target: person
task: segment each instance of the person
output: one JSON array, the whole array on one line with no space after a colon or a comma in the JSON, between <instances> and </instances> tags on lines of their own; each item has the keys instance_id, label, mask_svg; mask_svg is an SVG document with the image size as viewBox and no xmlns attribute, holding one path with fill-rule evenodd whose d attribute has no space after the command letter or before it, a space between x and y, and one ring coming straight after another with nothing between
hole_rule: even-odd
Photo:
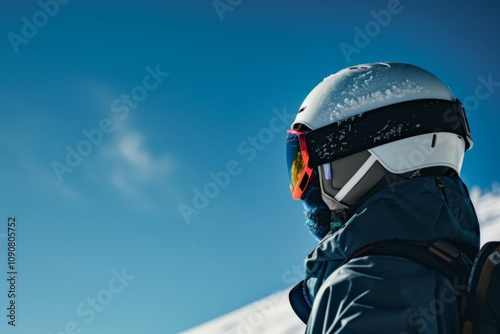
<instances>
[{"instance_id":1,"label":"person","mask_svg":"<svg viewBox=\"0 0 500 334\"><path fill-rule=\"evenodd\" d=\"M459 301L456 296L456 284L443 274L403 255L363 253L367 248L384 243L426 243L438 240L444 242L453 250L473 259L479 247L479 223L466 186L460 176L464 155L473 145L465 110L446 85L431 73L415 65L396 62L380 62L346 68L326 78L311 91L302 104L286 138L286 153L292 198L303 200L307 228L321 242L305 259L305 279L290 290L290 302L296 314L307 324L306 333L460 333Z\"/></svg>"}]
</instances>

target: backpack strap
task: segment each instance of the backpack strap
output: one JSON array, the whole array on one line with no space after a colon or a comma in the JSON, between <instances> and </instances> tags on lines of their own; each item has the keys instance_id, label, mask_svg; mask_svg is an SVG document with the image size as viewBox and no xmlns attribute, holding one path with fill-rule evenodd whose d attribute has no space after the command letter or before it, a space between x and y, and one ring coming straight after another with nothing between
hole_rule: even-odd
<instances>
[{"instance_id":1,"label":"backpack strap","mask_svg":"<svg viewBox=\"0 0 500 334\"><path fill-rule=\"evenodd\" d=\"M417 241L411 240L393 239L372 244L359 250L346 260L345 263L354 258L371 255L384 255L404 257L421 264L432 270L440 273L446 277L454 286L460 292L465 292L467 288L468 279L472 262L466 255L455 247L450 243L442 240L434 241Z\"/></svg>"},{"instance_id":2,"label":"backpack strap","mask_svg":"<svg viewBox=\"0 0 500 334\"><path fill-rule=\"evenodd\" d=\"M464 319L462 334L496 334L500 333L500 241L486 243L481 249L474 262L472 269L467 297L467 303L466 308L462 315Z\"/></svg>"},{"instance_id":3,"label":"backpack strap","mask_svg":"<svg viewBox=\"0 0 500 334\"><path fill-rule=\"evenodd\" d=\"M471 263L469 258L450 243L443 241L420 241L395 239L385 241L372 244L360 249L342 263L344 264L355 258L372 255L383 255L404 257L421 264L428 268L444 275L454 286L456 290L462 293L466 292ZM289 300L292 307L299 318L306 324L310 315L312 304L309 298L309 293L307 287L307 278L294 286L289 293Z\"/></svg>"}]
</instances>

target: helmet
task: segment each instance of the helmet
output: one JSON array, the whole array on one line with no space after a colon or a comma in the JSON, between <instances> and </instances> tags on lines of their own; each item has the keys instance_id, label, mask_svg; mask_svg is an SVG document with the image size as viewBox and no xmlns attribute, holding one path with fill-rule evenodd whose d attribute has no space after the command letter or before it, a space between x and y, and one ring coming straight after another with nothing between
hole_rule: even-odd
<instances>
[{"instance_id":1,"label":"helmet","mask_svg":"<svg viewBox=\"0 0 500 334\"><path fill-rule=\"evenodd\" d=\"M319 180L323 200L333 212L347 209L370 191L384 179L396 180L393 176L411 177L439 169L460 174L464 152L472 147L473 143L464 109L459 100L455 98L449 88L430 72L410 64L395 62L382 62L349 67L327 77L312 90L302 104L287 136L287 164L291 183L290 188L294 199L301 199L314 180Z\"/></svg>"}]
</instances>

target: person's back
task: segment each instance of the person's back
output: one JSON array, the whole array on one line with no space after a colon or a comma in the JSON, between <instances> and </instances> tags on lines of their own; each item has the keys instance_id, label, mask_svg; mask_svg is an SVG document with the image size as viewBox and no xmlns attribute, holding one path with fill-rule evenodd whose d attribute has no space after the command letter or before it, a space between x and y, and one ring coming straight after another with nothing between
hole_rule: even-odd
<instances>
[{"instance_id":1,"label":"person's back","mask_svg":"<svg viewBox=\"0 0 500 334\"><path fill-rule=\"evenodd\" d=\"M460 324L454 285L440 273L406 257L374 254L363 255L363 249L378 243L395 241L416 242L442 241L473 257L479 245L479 228L476 216L466 188L459 176L464 152L473 145L463 108L445 85L430 73L413 65L398 63L378 63L351 67L324 79L306 98L287 136L287 156L293 197L304 201L308 228L322 242L306 259L306 278L289 293L292 306L301 319L308 324L306 333L458 333Z\"/></svg>"}]
</instances>

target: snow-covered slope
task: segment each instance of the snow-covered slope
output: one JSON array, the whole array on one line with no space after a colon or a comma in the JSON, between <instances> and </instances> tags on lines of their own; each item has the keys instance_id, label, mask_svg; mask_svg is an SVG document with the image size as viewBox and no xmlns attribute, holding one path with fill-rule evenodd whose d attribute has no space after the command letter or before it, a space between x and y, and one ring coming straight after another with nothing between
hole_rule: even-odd
<instances>
[{"instance_id":1,"label":"snow-covered slope","mask_svg":"<svg viewBox=\"0 0 500 334\"><path fill-rule=\"evenodd\" d=\"M289 305L288 298L288 290L275 293L268 297L255 302L201 325L184 332L182 334L303 334L305 330L305 326L295 315ZM492 191L482 191L476 187L472 188L470 194L478 215L481 225L481 244L493 240L500 240L500 186L494 185Z\"/></svg>"},{"instance_id":2,"label":"snow-covered slope","mask_svg":"<svg viewBox=\"0 0 500 334\"><path fill-rule=\"evenodd\" d=\"M262 333L285 334L293 334L304 333L305 329L305 325L301 322L293 312L288 302L288 290L275 293L270 296L252 303L239 309L184 332L182 334L258 334Z\"/></svg>"}]
</instances>

